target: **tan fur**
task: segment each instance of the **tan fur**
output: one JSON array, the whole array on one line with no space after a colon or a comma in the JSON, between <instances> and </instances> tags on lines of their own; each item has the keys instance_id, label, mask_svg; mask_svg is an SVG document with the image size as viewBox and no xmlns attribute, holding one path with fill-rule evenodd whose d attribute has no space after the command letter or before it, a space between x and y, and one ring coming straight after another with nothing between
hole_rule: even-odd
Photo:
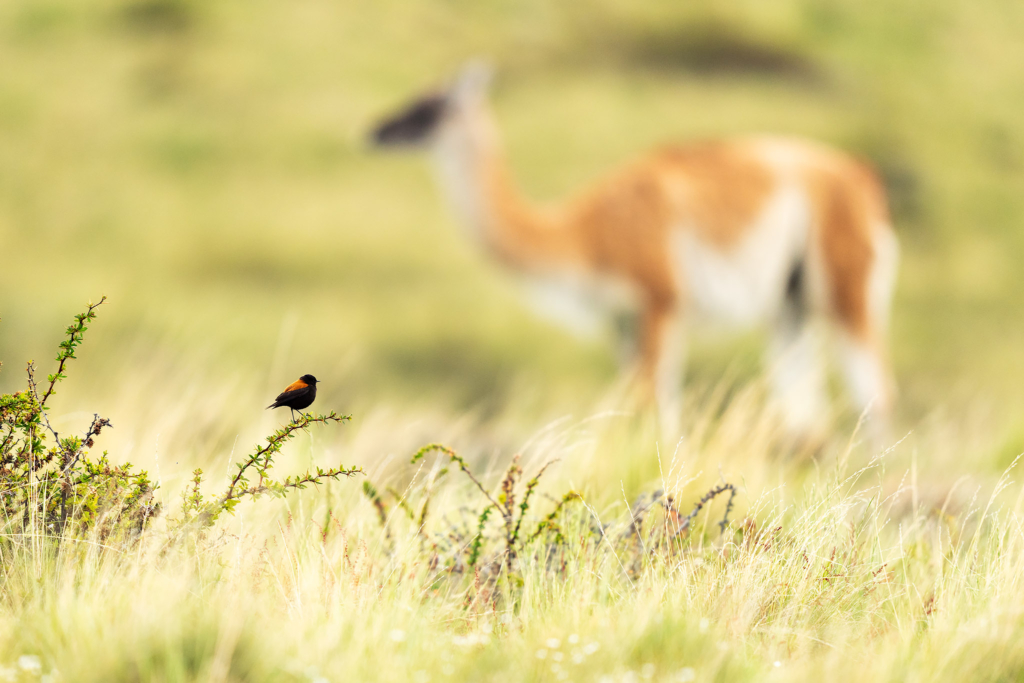
<instances>
[{"instance_id":1,"label":"tan fur","mask_svg":"<svg viewBox=\"0 0 1024 683\"><path fill-rule=\"evenodd\" d=\"M838 323L868 354L868 360L884 357L883 322L873 318L869 293L880 231L890 231L884 193L871 170L840 152L799 140L760 138L713 141L660 149L603 180L560 206L546 209L535 206L521 197L508 172L485 103L474 101L449 123L448 135L463 135L452 148L469 155L470 172L482 197L477 227L494 256L518 270L541 273L564 270L625 283L638 295L642 317L639 367L648 387L667 384L659 379L672 330L689 307L688 276L673 251L673 240L688 233L704 248L729 259L762 223L771 201L786 187L805 207L807 228L794 227L783 233L797 245L792 264L776 261L778 269L803 263L808 269L823 271L825 292L812 292L808 305L825 307L820 312ZM780 302L785 293L785 277L778 284ZM817 288L815 279L805 285Z\"/></svg>"},{"instance_id":2,"label":"tan fur","mask_svg":"<svg viewBox=\"0 0 1024 683\"><path fill-rule=\"evenodd\" d=\"M868 282L874 257L874 232L888 225L889 219L880 185L870 170L851 160L839 157L805 171L805 178L816 216L815 224L820 231L820 242L830 281L832 310L838 319L852 334L866 340L873 334L867 297Z\"/></svg>"},{"instance_id":3,"label":"tan fur","mask_svg":"<svg viewBox=\"0 0 1024 683\"><path fill-rule=\"evenodd\" d=\"M488 159L488 186L496 216L493 247L506 261L523 266L539 263L577 263L594 271L619 276L637 284L648 299L676 300L679 285L672 273L668 244L671 228L684 222L707 242L726 249L737 242L759 212L774 183L770 170L741 144L716 142L662 150L599 183L597 187L570 201L562 212L546 212L528 205L514 188L499 156Z\"/></svg>"},{"instance_id":4,"label":"tan fur","mask_svg":"<svg viewBox=\"0 0 1024 683\"><path fill-rule=\"evenodd\" d=\"M724 249L733 246L744 234L758 214L775 184L772 173L747 145L737 142L717 141L667 149L654 156L650 161L673 186L668 190L673 193L676 214L688 217L693 230L705 241Z\"/></svg>"},{"instance_id":5,"label":"tan fur","mask_svg":"<svg viewBox=\"0 0 1024 683\"><path fill-rule=\"evenodd\" d=\"M660 176L655 168L639 165L629 171L601 184L598 188L576 200L566 212L563 229L571 233L577 244L578 258L593 270L620 277L636 285L649 302L674 303L678 293L678 287L669 258L668 242L673 210Z\"/></svg>"}]
</instances>

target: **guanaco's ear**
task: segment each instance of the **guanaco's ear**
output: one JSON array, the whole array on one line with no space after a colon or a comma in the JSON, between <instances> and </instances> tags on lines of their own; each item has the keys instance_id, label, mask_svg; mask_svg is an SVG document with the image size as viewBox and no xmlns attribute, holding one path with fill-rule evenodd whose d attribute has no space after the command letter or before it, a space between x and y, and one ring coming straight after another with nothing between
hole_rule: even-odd
<instances>
[{"instance_id":1,"label":"guanaco's ear","mask_svg":"<svg viewBox=\"0 0 1024 683\"><path fill-rule=\"evenodd\" d=\"M448 106L448 97L443 94L433 93L412 102L404 108L381 120L370 134L370 141L375 147L414 147L428 144L443 120Z\"/></svg>"},{"instance_id":2,"label":"guanaco's ear","mask_svg":"<svg viewBox=\"0 0 1024 683\"><path fill-rule=\"evenodd\" d=\"M494 69L484 61L474 60L465 64L460 70L455 80L452 92L458 98L474 98L484 96L488 90L494 74Z\"/></svg>"}]
</instances>

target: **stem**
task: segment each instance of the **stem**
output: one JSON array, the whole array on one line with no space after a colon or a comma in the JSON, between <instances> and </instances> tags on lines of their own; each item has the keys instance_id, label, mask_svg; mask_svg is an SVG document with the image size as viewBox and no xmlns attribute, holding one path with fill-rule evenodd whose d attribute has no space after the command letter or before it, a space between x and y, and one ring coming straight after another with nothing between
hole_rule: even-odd
<instances>
[{"instance_id":1,"label":"stem","mask_svg":"<svg viewBox=\"0 0 1024 683\"><path fill-rule=\"evenodd\" d=\"M491 504L500 509L503 508L484 487L473 474L463 459L452 449L444 445L435 443L424 446L412 457L411 463L415 463L427 454L433 451L439 451L449 456L452 461L458 464L460 468L485 496Z\"/></svg>"},{"instance_id":2,"label":"stem","mask_svg":"<svg viewBox=\"0 0 1024 683\"><path fill-rule=\"evenodd\" d=\"M86 328L85 321L91 321L95 316L94 310L104 303L107 298L104 294L96 304L89 304L86 312L76 316L76 325L69 327L69 338L58 355L59 366L57 372L53 375L48 388L40 402L40 407L45 406L47 400L54 392L56 383L63 378L63 371L68 360L74 357L74 349L81 341L81 337Z\"/></svg>"}]
</instances>

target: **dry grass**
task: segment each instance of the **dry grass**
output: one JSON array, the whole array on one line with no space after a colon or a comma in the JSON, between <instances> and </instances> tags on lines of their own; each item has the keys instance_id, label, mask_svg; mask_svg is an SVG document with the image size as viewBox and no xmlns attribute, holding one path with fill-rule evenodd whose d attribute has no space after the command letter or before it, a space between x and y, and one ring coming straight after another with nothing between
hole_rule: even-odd
<instances>
[{"instance_id":1,"label":"dry grass","mask_svg":"<svg viewBox=\"0 0 1024 683\"><path fill-rule=\"evenodd\" d=\"M380 491L392 487L414 514L388 502L384 515L348 480L302 493L285 504L244 503L206 535L167 548L162 524L152 527L140 545L128 551L86 542L46 545L18 536L4 537L0 645L14 668L20 655L39 656L43 671L74 681L443 680L947 680L954 677L993 681L1016 677L1024 663L1021 649L1024 549L1021 488L1007 478L969 483L935 503L905 441L882 455L834 442L813 461L795 462L778 456L779 442L763 424L753 401L733 400L717 415L696 420L677 454L658 457L642 420L620 416L552 427L523 449L524 482L552 456L566 456L546 472L524 518L532 531L570 487L578 488L584 501L562 507L558 533L524 537L512 562L503 557L505 526L497 514L485 525L483 558L473 567L465 562L485 495L457 470L438 478L448 454L427 454L417 466L380 463L371 476ZM737 505L723 534L717 524L725 503L712 501L681 534L676 518L636 494L662 488L685 513L716 479L738 482ZM644 452L649 476L613 487L614 473L590 469L609 459L607 450ZM488 495L499 497L512 454L499 453L491 462L470 458ZM384 441L378 428L353 440ZM318 443L311 448L319 463L329 449ZM421 515L421 502L430 491L429 512Z\"/></svg>"},{"instance_id":2,"label":"dry grass","mask_svg":"<svg viewBox=\"0 0 1024 683\"><path fill-rule=\"evenodd\" d=\"M50 413L55 430L72 434L96 412L112 420L97 447L151 472L166 510L174 508L195 467L205 469L207 495L226 489L232 465L281 422L262 406L298 374L312 372L325 381L316 408L354 414L353 424L301 434L284 449L277 465L283 476L343 463L361 466L386 503L387 529L357 480L340 481L278 502L242 503L205 537L163 552L166 518L132 551L13 535L0 539L0 679L34 680L57 669L64 680L611 680L1014 680L1022 675L1020 485L999 479L1024 448L1022 398L1024 168L1022 6L1017 2L799 0L673 3L629 2L310 0L273 4L179 0L11 0L0 7L0 192L0 392L21 388L20 361L48 358L68 317L89 297L112 297ZM839 413L834 434L819 452L806 455L781 439L761 395L757 336L696 341L682 442L660 444L650 416L622 411L611 345L577 340L529 315L509 282L460 242L420 160L370 155L361 137L378 114L478 53L499 65L495 106L516 172L531 197L555 198L660 141L766 130L812 136L863 154L880 166L894 200L904 256L892 331L901 398L897 446L880 458L853 438L855 417ZM564 543L542 535L518 549L513 575L491 571L505 532L501 514L488 518L477 571L442 572L456 556L423 540L478 530L484 495L455 469L442 478L436 453L412 466L410 456L432 441L454 447L492 496L518 453L525 483L549 460L523 523L531 533L569 490L582 494L557 519ZM701 511L682 546L598 541L592 532L595 517L621 531L654 490L671 493L682 514L722 480L740 488L730 527L720 534L721 499ZM395 506L389 487L420 503L426 486L433 488L423 530ZM645 534L664 528L656 505Z\"/></svg>"}]
</instances>

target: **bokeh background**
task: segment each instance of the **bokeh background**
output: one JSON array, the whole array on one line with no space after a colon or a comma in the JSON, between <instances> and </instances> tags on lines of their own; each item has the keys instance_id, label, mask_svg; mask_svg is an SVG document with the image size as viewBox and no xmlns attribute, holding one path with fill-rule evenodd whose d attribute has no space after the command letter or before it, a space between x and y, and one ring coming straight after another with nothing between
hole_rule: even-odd
<instances>
[{"instance_id":1,"label":"bokeh background","mask_svg":"<svg viewBox=\"0 0 1024 683\"><path fill-rule=\"evenodd\" d=\"M183 466L222 459L281 420L262 409L285 383L308 371L324 380L317 408L356 413L358 424L338 449L388 452L403 429L409 444L473 432L484 449L514 447L552 418L592 414L618 375L611 340L581 341L530 313L511 280L463 240L421 156L376 153L364 141L369 126L407 97L450 76L468 57L484 57L498 69L492 100L515 173L530 197L554 200L659 143L755 131L811 136L868 158L885 176L903 253L892 326L893 355L901 392L897 431L962 436L947 462L997 472L1024 448L1024 4L1016 0L744 0L674 3L655 0L288 0L5 0L0 7L0 392L23 387L22 363L35 358L45 372L70 316L103 293L110 297L54 405L59 427L76 430L94 411L111 418L117 429L103 437L114 458L152 466L163 451ZM693 387L741 387L759 374L760 334L700 338L690 360L689 380Z\"/></svg>"}]
</instances>

